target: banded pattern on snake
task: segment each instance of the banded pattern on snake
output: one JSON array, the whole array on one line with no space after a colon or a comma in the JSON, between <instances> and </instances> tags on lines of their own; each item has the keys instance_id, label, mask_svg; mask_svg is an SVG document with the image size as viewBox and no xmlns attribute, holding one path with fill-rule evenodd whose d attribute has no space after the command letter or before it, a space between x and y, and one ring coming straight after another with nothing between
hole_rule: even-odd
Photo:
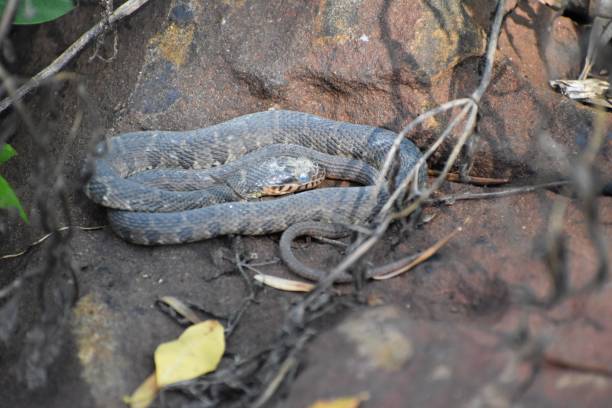
<instances>
[{"instance_id":1,"label":"banded pattern on snake","mask_svg":"<svg viewBox=\"0 0 612 408\"><path fill-rule=\"evenodd\" d=\"M387 197L385 188L376 197L372 186L317 189L270 200L246 202L224 202L202 207L199 191L169 191L132 180L128 177L151 170L160 171L175 169L196 170L208 169L220 171L245 155L273 145L285 145L285 153L290 155L296 145L322 153L323 161L337 173L347 175L365 182L371 181L369 166L375 171L381 168L387 153L397 135L391 131L380 128L330 120L306 113L281 110L272 110L245 115L210 127L187 131L146 131L122 134L98 145L93 175L85 186L85 192L94 202L109 208L109 221L112 228L119 236L130 242L146 245L173 244L192 242L228 234L257 235L280 232L297 223L313 220L334 223L357 224L366 222L374 217ZM421 156L419 149L406 138L401 143L396 159L395 180L402 181Z\"/></svg>"}]
</instances>

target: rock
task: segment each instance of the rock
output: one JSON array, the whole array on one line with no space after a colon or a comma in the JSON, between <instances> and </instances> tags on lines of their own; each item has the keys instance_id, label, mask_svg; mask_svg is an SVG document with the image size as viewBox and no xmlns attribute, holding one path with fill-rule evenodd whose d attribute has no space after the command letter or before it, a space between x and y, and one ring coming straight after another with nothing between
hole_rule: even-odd
<instances>
[{"instance_id":1,"label":"rock","mask_svg":"<svg viewBox=\"0 0 612 408\"><path fill-rule=\"evenodd\" d=\"M397 130L412 117L453 97L451 86L455 69L484 52L488 27L485 10L491 10L489 3L475 0L451 5L442 1L420 2L398 2L339 0L303 3L299 2L215 2L204 8L198 1L174 1L170 14L170 21L150 43L150 50L131 100L130 112L143 127L185 128L203 126L246 113L276 106L323 115L330 118L390 127ZM186 17L178 21L172 18L178 8ZM186 119L176 122L177 115ZM126 129L134 124L124 123Z\"/></svg>"},{"instance_id":2,"label":"rock","mask_svg":"<svg viewBox=\"0 0 612 408\"><path fill-rule=\"evenodd\" d=\"M459 406L489 402L494 400L504 406L509 406L511 391L525 374L510 367L512 360L512 351L497 347L492 336L472 328L457 329L453 324L412 320L405 311L395 307L382 307L352 313L337 327L321 335L310 345L304 370L292 387L292 393L286 401L279 402L279 406L292 407L309 406L318 400L365 394L370 395L364 406L385 407L426 406L432 407Z\"/></svg>"},{"instance_id":3,"label":"rock","mask_svg":"<svg viewBox=\"0 0 612 408\"><path fill-rule=\"evenodd\" d=\"M457 201L451 206L430 209L425 212L436 216L432 221L413 231L391 230L390 235L395 242L391 246L386 242L380 244L386 251L374 249L375 255L369 260L377 266L423 250L461 226L463 230L432 258L401 278L395 279L390 287L372 285L372 295L386 303L407 305L418 317L436 319L453 320L459 317L493 322L505 315L512 306L523 301L514 301L517 285L526 286L541 299L550 292L550 280L544 257L546 245L545 235L549 221L551 208L556 201L569 205L564 220L564 231L568 254L568 269L573 288L584 285L593 278L597 265L593 244L589 238L583 213L571 199L549 192L541 192L488 200ZM603 237L611 236L612 204L609 198L602 198L598 204ZM488 192L486 188L469 188L453 185L443 193L460 195L463 191ZM606 242L608 252L612 252L612 242Z\"/></svg>"},{"instance_id":4,"label":"rock","mask_svg":"<svg viewBox=\"0 0 612 408\"><path fill-rule=\"evenodd\" d=\"M398 131L418 114L454 98L469 95L477 85L479 64L484 53L493 10L492 3L476 0L451 4L441 1L430 2L333 0L316 3L268 2L264 4L241 1L212 3L205 8L197 2L176 0L170 10L168 24L151 41L145 64L131 98L129 119L142 127L182 129L205 126L249 112L276 107L306 111L334 119L381 126ZM572 160L584 146L592 133L593 109L568 100L550 89L549 79L576 77L580 71L579 30L575 23L535 1L515 3L501 32L492 83L481 105L473 175L529 180L559 177L567 171L555 157L548 157L546 144L555 142ZM428 122L412 136L420 147L427 148L447 123L447 116L441 116ZM599 160L601 170L608 176L612 175L609 141ZM438 167L445 159L451 146L445 144L430 164ZM121 127L127 130L134 127L134 123L124 122Z\"/></svg>"},{"instance_id":5,"label":"rock","mask_svg":"<svg viewBox=\"0 0 612 408\"><path fill-rule=\"evenodd\" d=\"M509 333L492 332L488 326L461 325L412 319L408 313L397 307L386 306L352 313L341 324L318 337L309 347L304 370L292 386L288 399L280 402L277 406L290 407L311 406L315 401L360 395L369 396L364 406L398 407L415 406L441 407L452 406L486 406L507 407L519 405L552 407L566 404L597 406L605 405L612 387L612 382L608 375L563 367L536 366L537 358L528 354L530 345L513 343Z\"/></svg>"},{"instance_id":6,"label":"rock","mask_svg":"<svg viewBox=\"0 0 612 408\"><path fill-rule=\"evenodd\" d=\"M318 337L309 347L304 370L292 386L289 397L277 405L285 407L298 407L309 406L316 401L358 395L369 395L366 406L396 407L415 406L443 407L448 406L490 406L507 407L519 405L552 407L566 404L575 405L604 406L612 393L612 381L609 377L609 352L599 364L583 359L573 360L571 355L564 354L562 359L554 346L542 354L537 351L546 340L538 335L518 344L512 336L520 326L515 323L512 331L491 330L491 326L417 320L398 307L387 306L354 312L339 325ZM571 347L602 351L606 340L601 336L602 343ZM567 329L555 333L555 339L560 340L568 333ZM581 334L591 335L581 329L585 326L575 321ZM575 336L567 342L586 343ZM605 314L610 315L609 301Z\"/></svg>"},{"instance_id":7,"label":"rock","mask_svg":"<svg viewBox=\"0 0 612 408\"><path fill-rule=\"evenodd\" d=\"M373 263L377 265L423 250L469 219L462 232L432 258L400 278L367 286L368 298L376 299L378 304L403 305L413 319L460 322L486 327L485 331L509 335L522 327L529 331L520 348L521 355L529 356L542 367L529 390L515 402L527 406L589 405L594 406L604 405L612 389L609 377L612 364L612 351L609 346L612 309L610 285L602 285L599 289L576 296L565 296L564 301L549 309L533 308L524 303L519 287L526 287L542 300L550 294L551 283L544 257L546 244L545 235L553 202L563 202L569 206L563 221L570 286L574 291L592 280L597 267L597 258L586 227L583 212L569 199L547 191L493 200L458 201L451 206L433 211L438 216L422 228L404 235L397 231L396 245L382 244L386 248L394 248L395 254L390 251L383 258L373 257ZM601 198L599 204L603 238L611 236L612 204L608 198ZM457 194L467 188L455 186L448 192ZM410 401L414 401L411 390L401 394ZM612 243L607 242L607 252L612 254ZM459 335L455 340L462 344L465 340ZM488 386L483 382L483 391Z\"/></svg>"},{"instance_id":8,"label":"rock","mask_svg":"<svg viewBox=\"0 0 612 408\"><path fill-rule=\"evenodd\" d=\"M548 85L548 80L563 78L577 78L581 67L581 53L579 45L579 27L568 18L559 16L539 2L519 2L506 21L500 37L494 79L483 101L479 129L481 134L478 151L485 153L475 164L477 172L486 169L486 173L516 179L553 178L568 173L566 166L584 147L593 133L594 109L569 100L554 92ZM607 141L598 159L599 167L608 177L612 176L610 141ZM566 162L548 152L554 149L556 144L567 156ZM482 159L482 165L477 164Z\"/></svg>"}]
</instances>

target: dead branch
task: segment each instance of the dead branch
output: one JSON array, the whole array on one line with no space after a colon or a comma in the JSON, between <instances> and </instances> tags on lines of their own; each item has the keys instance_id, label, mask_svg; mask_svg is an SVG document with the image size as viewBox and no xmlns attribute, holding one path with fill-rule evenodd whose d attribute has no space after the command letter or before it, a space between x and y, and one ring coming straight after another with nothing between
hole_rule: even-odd
<instances>
[{"instance_id":1,"label":"dead branch","mask_svg":"<svg viewBox=\"0 0 612 408\"><path fill-rule=\"evenodd\" d=\"M497 42L504 16L505 0L500 0L497 5L485 56L485 66L479 86L470 97L451 101L420 115L403 129L396 138L392 147L388 153L376 184L378 193L394 159L401 142L408 132L428 118L456 107L462 107L461 112L455 117L436 141L420 159L391 196L381 211L382 219L372 235L363 242L326 276L326 278L320 281L318 287L304 301L304 305L308 305L329 288L337 277L345 272L365 255L383 235L393 220L400 217L405 217L411 214L416 210L441 186L458 157L463 147L475 128L479 103L490 82L491 78ZM423 191L418 191L419 172L427 159L442 143L463 120L467 115L466 124L440 174L434 181L431 186ZM389 211L404 194L412 181L414 187L412 203L398 214L390 215Z\"/></svg>"},{"instance_id":2,"label":"dead branch","mask_svg":"<svg viewBox=\"0 0 612 408\"><path fill-rule=\"evenodd\" d=\"M150 0L128 0L106 19L101 20L84 34L49 65L16 90L16 91L0 102L0 113L7 109L16 101L21 99L39 86L46 80L57 73L75 56L92 40L99 36L110 25L131 14Z\"/></svg>"}]
</instances>

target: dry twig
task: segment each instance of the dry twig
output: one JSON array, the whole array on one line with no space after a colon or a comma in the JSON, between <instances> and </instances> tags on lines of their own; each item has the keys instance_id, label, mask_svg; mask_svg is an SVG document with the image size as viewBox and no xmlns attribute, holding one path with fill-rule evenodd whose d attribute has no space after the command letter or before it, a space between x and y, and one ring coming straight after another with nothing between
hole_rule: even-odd
<instances>
[{"instance_id":1,"label":"dry twig","mask_svg":"<svg viewBox=\"0 0 612 408\"><path fill-rule=\"evenodd\" d=\"M523 194L540 190L545 189L564 186L569 184L569 181L557 181L555 182L545 183L541 184L524 186L497 190L488 192L475 193L469 192L458 194L448 195L429 200L428 202L434 204L440 203L449 204L462 200L475 200L505 197L518 194Z\"/></svg>"},{"instance_id":2,"label":"dry twig","mask_svg":"<svg viewBox=\"0 0 612 408\"><path fill-rule=\"evenodd\" d=\"M399 133L392 147L388 153L377 182L377 192L381 190L386 176L397 153L400 144L404 137L419 124L431 117L456 107L463 108L454 118L436 141L423 155L388 200L381 210L381 219L372 235L362 242L338 265L320 282L316 290L312 292L304 301L303 307L315 301L321 293L327 291L337 277L345 272L365 255L383 235L393 220L406 217L416 211L444 181L458 157L463 147L475 128L479 103L491 80L494 59L499 34L503 20L506 0L500 0L497 5L487 47L483 74L479 85L469 98L463 98L448 102L417 117ZM430 187L422 191L418 190L419 173L428 158L465 118L466 122L461 133L448 158L443 169ZM388 214L395 204L402 198L411 182L414 187L411 204L396 214Z\"/></svg>"},{"instance_id":3,"label":"dry twig","mask_svg":"<svg viewBox=\"0 0 612 408\"><path fill-rule=\"evenodd\" d=\"M16 90L6 98L0 102L0 113L38 87L46 80L57 73L75 56L92 40L104 32L106 28L137 10L150 0L128 0L106 19L101 20L84 34L49 65Z\"/></svg>"},{"instance_id":4,"label":"dry twig","mask_svg":"<svg viewBox=\"0 0 612 408\"><path fill-rule=\"evenodd\" d=\"M470 184L480 186L493 186L506 184L511 180L507 178L494 178L474 176L470 176L466 184ZM461 174L457 173L448 173L446 179L447 181L452 182L456 182L461 183L463 182ZM438 176L442 173L440 171L429 169L427 173L431 176Z\"/></svg>"},{"instance_id":5,"label":"dry twig","mask_svg":"<svg viewBox=\"0 0 612 408\"><path fill-rule=\"evenodd\" d=\"M361 235L345 258L323 279L319 282L315 290L311 292L298 304L290 310L278 342L281 347L271 354L277 361L270 369L275 370L264 384L264 391L257 400L256 405L268 400L279 387L280 379L286 378L287 366L293 366L293 358L297 345L294 337L303 338L298 334L304 331L304 325L333 302L328 292L336 277L349 269L365 255L383 235L391 223L398 216L390 211L398 204L409 202L410 205L398 214L404 216L411 214L427 201L432 193L437 190L445 179L475 127L479 102L490 81L497 41L504 15L505 0L500 0L497 5L486 54L483 74L480 84L470 97L451 101L418 116L399 133L385 159L379 178L376 183L376 197L383 189L385 179L397 154L401 142L408 133L429 118L455 108L461 108L460 112L453 118L445 130L404 179L395 184L397 187L384 206L373 230ZM457 142L444 168L430 187L420 191L419 181L424 177L421 173L427 159L452 133L461 122L465 122ZM404 199L411 184L412 188L408 197ZM448 240L442 240L438 245L442 245Z\"/></svg>"},{"instance_id":6,"label":"dry twig","mask_svg":"<svg viewBox=\"0 0 612 408\"><path fill-rule=\"evenodd\" d=\"M412 269L418 265L424 262L435 254L453 238L460 232L462 231L462 227L459 227L449 234L419 254L413 261L406 265L396 270L386 274L382 275L377 275L372 278L375 280L386 280L400 275Z\"/></svg>"},{"instance_id":7,"label":"dry twig","mask_svg":"<svg viewBox=\"0 0 612 408\"><path fill-rule=\"evenodd\" d=\"M84 227L80 226L65 226L59 228L52 232L46 234L32 243L28 245L28 247L15 253L8 254L0 256L0 260L15 258L23 255L30 251L33 248L39 245L53 235L60 232L65 231L72 228L77 229L84 231L90 231L99 230L105 227L103 226Z\"/></svg>"}]
</instances>

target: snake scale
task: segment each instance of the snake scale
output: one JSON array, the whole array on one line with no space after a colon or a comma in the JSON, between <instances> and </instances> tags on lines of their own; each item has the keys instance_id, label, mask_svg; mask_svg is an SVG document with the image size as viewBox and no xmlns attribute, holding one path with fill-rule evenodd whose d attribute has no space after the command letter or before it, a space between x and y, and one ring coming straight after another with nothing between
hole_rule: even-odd
<instances>
[{"instance_id":1,"label":"snake scale","mask_svg":"<svg viewBox=\"0 0 612 408\"><path fill-rule=\"evenodd\" d=\"M374 186L349 187L317 189L269 200L242 202L224 202L204 207L188 201L197 191L169 191L133 181L128 178L144 171L222 169L248 154L273 145L295 145L314 150L333 157L328 164L333 167L335 157L348 158L380 170L397 134L386 129L331 120L305 113L281 110L270 110L246 115L208 127L189 131L145 131L122 134L98 145L93 174L85 187L85 192L94 202L109 208L109 221L114 232L127 241L144 245L175 244L198 241L228 234L259 235L283 231L294 224L309 221L352 224L364 223L373 218L387 197L385 188L376 196ZM401 142L396 158L395 179L398 184L414 166L422 152L410 141L406 139Z\"/></svg>"}]
</instances>

